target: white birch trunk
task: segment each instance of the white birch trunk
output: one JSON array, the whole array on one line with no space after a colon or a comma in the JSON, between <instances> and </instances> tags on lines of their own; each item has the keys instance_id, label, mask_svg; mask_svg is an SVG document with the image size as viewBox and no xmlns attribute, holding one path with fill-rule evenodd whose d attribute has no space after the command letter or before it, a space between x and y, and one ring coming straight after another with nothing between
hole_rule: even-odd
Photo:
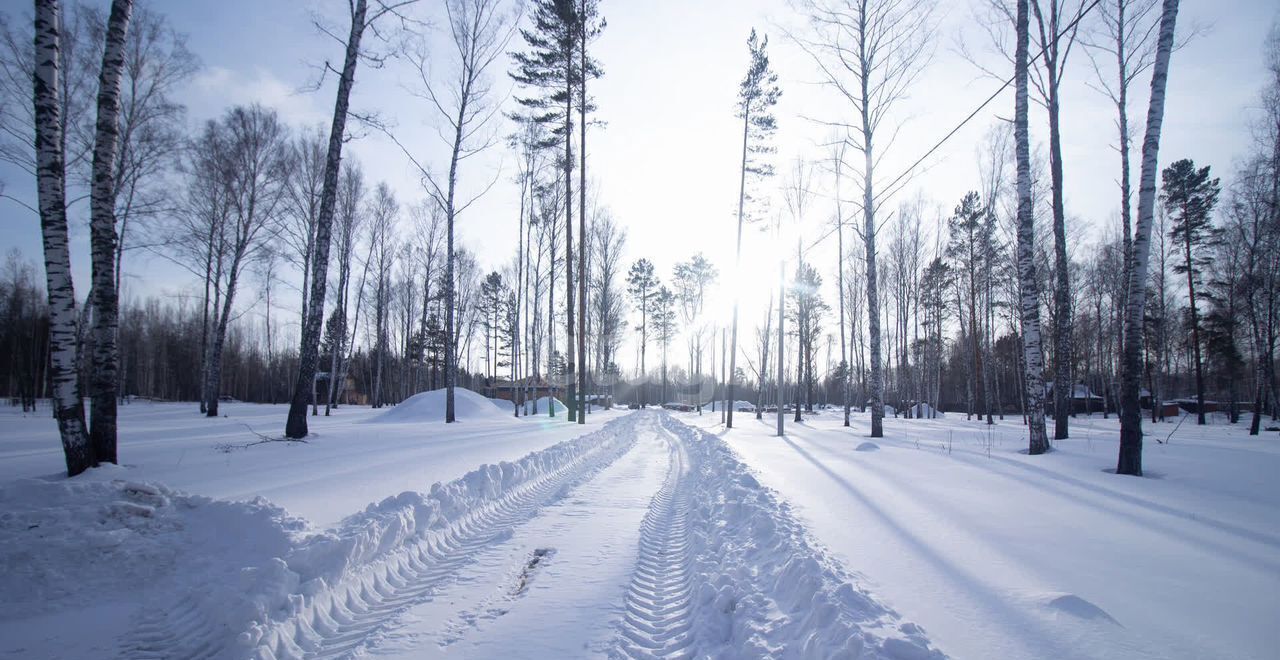
<instances>
[{"instance_id":1,"label":"white birch trunk","mask_svg":"<svg viewBox=\"0 0 1280 660\"><path fill-rule=\"evenodd\" d=\"M308 434L306 415L307 404L314 394L314 379L318 364L324 303L326 295L328 259L338 180L350 94L358 61L360 42L366 23L367 0L355 0L351 18L351 25L346 47L343 69L340 78L329 140L319 216L315 230L315 251L312 259L310 281L311 295L301 341L298 372L286 425L285 436L291 438L302 438Z\"/></svg>"},{"instance_id":2,"label":"white birch trunk","mask_svg":"<svg viewBox=\"0 0 1280 660\"><path fill-rule=\"evenodd\" d=\"M91 411L90 438L97 461L117 463L116 425L119 358L117 350L118 298L116 265L117 241L115 209L116 195L116 163L119 148L120 94L128 29L132 11L132 0L114 0L108 20L97 102L97 117L92 168L91 215L93 336L92 374L90 379Z\"/></svg>"},{"instance_id":3,"label":"white birch trunk","mask_svg":"<svg viewBox=\"0 0 1280 660\"><path fill-rule=\"evenodd\" d=\"M68 475L73 476L94 465L96 461L85 428L83 405L78 391L76 365L77 361L76 302L71 272L66 214L64 142L62 132L60 85L60 9L58 0L37 0L35 4L34 33L35 68L33 78L33 102L37 167L37 192L41 223L50 323L49 335L50 377L54 412L63 446Z\"/></svg>"},{"instance_id":4,"label":"white birch trunk","mask_svg":"<svg viewBox=\"0 0 1280 660\"><path fill-rule=\"evenodd\" d=\"M1017 48L1015 58L1016 77L1015 114L1015 146L1017 166L1017 248L1020 289L1020 305L1023 333L1025 397L1029 432L1029 453L1033 455L1045 453L1049 448L1045 425L1044 409L1043 357L1034 246L1034 215L1032 206L1028 114L1028 54L1029 32L1028 0L1018 0L1017 17Z\"/></svg>"},{"instance_id":5,"label":"white birch trunk","mask_svg":"<svg viewBox=\"0 0 1280 660\"><path fill-rule=\"evenodd\" d=\"M1139 406L1139 393L1142 368L1143 321L1156 193L1156 179L1160 135L1163 119L1166 86L1179 4L1179 0L1164 0L1156 55L1153 70L1139 185L1139 196L1131 268L1128 275L1121 383L1121 434L1116 474L1142 476L1142 445L1141 412Z\"/></svg>"}]
</instances>

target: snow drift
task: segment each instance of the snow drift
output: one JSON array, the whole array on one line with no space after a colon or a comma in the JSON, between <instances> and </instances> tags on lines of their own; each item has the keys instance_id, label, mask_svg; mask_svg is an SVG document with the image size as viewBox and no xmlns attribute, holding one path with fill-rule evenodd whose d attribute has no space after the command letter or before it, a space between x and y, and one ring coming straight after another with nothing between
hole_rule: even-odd
<instances>
[{"instance_id":1,"label":"snow drift","mask_svg":"<svg viewBox=\"0 0 1280 660\"><path fill-rule=\"evenodd\" d=\"M413 395L379 415L370 419L367 423L410 423L443 422L445 417L446 390L442 388ZM455 389L455 416L458 421L479 421L508 420L514 418L510 411L502 409L493 401L471 390L459 387Z\"/></svg>"}]
</instances>

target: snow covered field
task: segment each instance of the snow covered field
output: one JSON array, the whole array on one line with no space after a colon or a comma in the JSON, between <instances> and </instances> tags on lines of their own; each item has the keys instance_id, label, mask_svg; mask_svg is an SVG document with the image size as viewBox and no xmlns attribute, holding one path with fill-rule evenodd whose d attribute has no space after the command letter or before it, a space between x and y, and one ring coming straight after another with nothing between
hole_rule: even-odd
<instances>
[{"instance_id":1,"label":"snow covered field","mask_svg":"<svg viewBox=\"0 0 1280 660\"><path fill-rule=\"evenodd\" d=\"M954 415L938 420L885 419L885 437L865 446L870 417L854 413L852 433L840 428L841 412L830 410L788 427L785 440L773 436L774 420L748 417L726 437L764 484L780 491L817 539L887 603L928 630L931 640L951 657L964 658L1276 658L1280 651L1280 437L1273 431L1250 439L1245 424L1196 427L1193 419L1181 425L1168 444L1156 444L1174 431L1175 423L1146 425L1145 478L1114 476L1119 422L1096 417L1073 420L1072 439L1059 442L1049 456L1027 457L1025 431L1016 417L998 424L989 436L983 424ZM720 416L679 416L690 423L716 429Z\"/></svg>"},{"instance_id":2,"label":"snow covered field","mask_svg":"<svg viewBox=\"0 0 1280 660\"><path fill-rule=\"evenodd\" d=\"M868 443L864 417L844 431L834 410L814 416L776 439L771 421L740 414L739 428L724 434L717 414L612 411L593 414L585 427L539 418L520 419L472 393L460 393L460 425L439 423L439 400L427 393L384 412L351 407L315 420L317 435L306 443L253 443L277 431L285 408L231 403L224 419L200 419L189 404L134 404L121 409L121 467L100 468L67 481L52 421L0 409L0 657L27 658L653 657L1114 658L1272 658L1280 646L1280 447L1274 432L1252 439L1228 425L1179 428L1168 445L1147 444L1148 478L1117 477L1104 471L1115 463L1116 421L1080 418L1050 456L1026 457L1017 419L987 429L961 419L886 420L886 438ZM1156 425L1162 439L1175 426Z\"/></svg>"}]
</instances>

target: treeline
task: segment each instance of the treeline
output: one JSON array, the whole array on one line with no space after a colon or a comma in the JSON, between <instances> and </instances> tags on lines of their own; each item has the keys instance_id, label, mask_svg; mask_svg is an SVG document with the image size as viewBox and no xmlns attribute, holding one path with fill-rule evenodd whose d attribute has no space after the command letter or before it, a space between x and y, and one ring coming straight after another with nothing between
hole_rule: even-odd
<instances>
[{"instance_id":1,"label":"treeline","mask_svg":"<svg viewBox=\"0 0 1280 660\"><path fill-rule=\"evenodd\" d=\"M200 340L202 329L200 309L189 300L153 298L122 304L118 345L121 363L121 404L139 399L162 401L197 401L202 390ZM12 252L6 260L0 286L0 341L6 350L0 356L0 395L26 410L36 410L36 402L49 399L47 326L49 321L43 288L34 279L34 268ZM230 324L224 350L220 391L223 398L256 403L280 403L289 400L298 367L297 347L268 351L264 318L245 316ZM384 403L396 403L420 391L440 387L442 362L434 352L414 355L412 343L407 354L403 348L387 351L379 372L377 352L358 347L350 357L350 391L343 392L338 402L372 403L369 393L381 389ZM459 382L480 391L486 388L485 374L462 370ZM82 365L79 371L80 389L87 389L88 368ZM317 387L321 407L326 401L324 380ZM321 361L329 361L332 344L325 344ZM374 388L374 379L383 378L381 388Z\"/></svg>"}]
</instances>

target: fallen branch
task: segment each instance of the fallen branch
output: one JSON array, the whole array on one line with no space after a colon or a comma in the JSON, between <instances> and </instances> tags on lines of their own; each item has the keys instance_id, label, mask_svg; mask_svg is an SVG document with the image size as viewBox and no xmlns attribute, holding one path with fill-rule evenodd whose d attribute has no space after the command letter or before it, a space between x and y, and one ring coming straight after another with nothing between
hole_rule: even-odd
<instances>
[{"instance_id":1,"label":"fallen branch","mask_svg":"<svg viewBox=\"0 0 1280 660\"><path fill-rule=\"evenodd\" d=\"M244 422L239 423L245 427L248 431L260 439L256 441L245 443L222 443L214 446L216 450L223 453L230 453L235 450L240 449L246 449L258 445L277 442L288 443L307 443L308 441L304 438L290 438L283 436L268 436L258 432Z\"/></svg>"}]
</instances>

